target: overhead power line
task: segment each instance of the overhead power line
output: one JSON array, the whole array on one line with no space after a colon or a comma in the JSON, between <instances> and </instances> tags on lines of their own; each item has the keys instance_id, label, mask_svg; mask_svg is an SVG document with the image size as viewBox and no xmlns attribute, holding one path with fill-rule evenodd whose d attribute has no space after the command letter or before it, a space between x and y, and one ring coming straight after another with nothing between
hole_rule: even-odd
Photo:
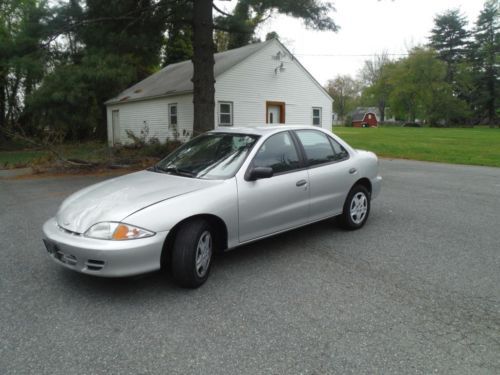
<instances>
[{"instance_id":1,"label":"overhead power line","mask_svg":"<svg viewBox=\"0 0 500 375\"><path fill-rule=\"evenodd\" d=\"M378 55L379 54L310 54L296 53L293 55L297 56L314 57L374 57ZM407 56L410 54L406 53L389 53L383 55L390 56Z\"/></svg>"}]
</instances>

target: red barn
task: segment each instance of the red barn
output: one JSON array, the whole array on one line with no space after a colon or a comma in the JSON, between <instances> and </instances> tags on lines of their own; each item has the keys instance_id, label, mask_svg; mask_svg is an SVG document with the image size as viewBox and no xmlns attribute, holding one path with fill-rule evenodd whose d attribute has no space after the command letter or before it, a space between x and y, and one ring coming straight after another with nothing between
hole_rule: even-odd
<instances>
[{"instance_id":1,"label":"red barn","mask_svg":"<svg viewBox=\"0 0 500 375\"><path fill-rule=\"evenodd\" d=\"M375 111L368 110L365 108L359 108L352 114L352 127L378 127L378 120Z\"/></svg>"}]
</instances>

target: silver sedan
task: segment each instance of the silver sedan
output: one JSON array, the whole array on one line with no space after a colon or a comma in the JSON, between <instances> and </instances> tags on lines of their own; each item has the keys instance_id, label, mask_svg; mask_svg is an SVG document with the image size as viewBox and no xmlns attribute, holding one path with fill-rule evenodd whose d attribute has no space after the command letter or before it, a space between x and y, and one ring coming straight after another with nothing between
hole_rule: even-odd
<instances>
[{"instance_id":1,"label":"silver sedan","mask_svg":"<svg viewBox=\"0 0 500 375\"><path fill-rule=\"evenodd\" d=\"M197 287L205 282L209 274L213 252L233 249L241 245L328 218L339 216L339 222L347 229L359 229L366 223L369 214L371 200L377 196L381 187L377 156L371 152L355 150L334 134L316 127L269 126L253 128L222 128L201 135L188 142L149 169L105 181L76 192L65 200L54 218L49 219L43 226L44 241L47 251L56 262L75 271L98 276L113 277L129 276L167 268L178 284L185 287Z\"/></svg>"}]
</instances>

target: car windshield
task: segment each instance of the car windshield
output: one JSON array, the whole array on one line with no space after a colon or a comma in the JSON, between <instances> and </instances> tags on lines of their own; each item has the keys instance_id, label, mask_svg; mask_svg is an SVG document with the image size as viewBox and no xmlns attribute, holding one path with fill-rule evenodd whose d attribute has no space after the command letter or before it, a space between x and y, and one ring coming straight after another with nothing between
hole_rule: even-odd
<instances>
[{"instance_id":1,"label":"car windshield","mask_svg":"<svg viewBox=\"0 0 500 375\"><path fill-rule=\"evenodd\" d=\"M159 162L150 170L155 172L164 173L168 173L188 177L208 179L226 179L234 176L258 138L259 137L255 135L224 133L209 133L194 138Z\"/></svg>"}]
</instances>

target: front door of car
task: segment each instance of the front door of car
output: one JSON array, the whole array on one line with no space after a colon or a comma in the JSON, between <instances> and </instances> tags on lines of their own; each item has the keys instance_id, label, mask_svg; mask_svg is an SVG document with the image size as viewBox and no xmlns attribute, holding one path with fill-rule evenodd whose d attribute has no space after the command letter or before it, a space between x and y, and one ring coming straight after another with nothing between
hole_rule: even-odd
<instances>
[{"instance_id":1,"label":"front door of car","mask_svg":"<svg viewBox=\"0 0 500 375\"><path fill-rule=\"evenodd\" d=\"M275 174L271 177L248 181L248 175L238 178L239 236L241 243L298 226L307 222L309 218L309 184L307 170L302 168L301 161L296 147L291 135L287 130L272 136L263 143L251 163L249 168L262 167L272 167Z\"/></svg>"}]
</instances>

